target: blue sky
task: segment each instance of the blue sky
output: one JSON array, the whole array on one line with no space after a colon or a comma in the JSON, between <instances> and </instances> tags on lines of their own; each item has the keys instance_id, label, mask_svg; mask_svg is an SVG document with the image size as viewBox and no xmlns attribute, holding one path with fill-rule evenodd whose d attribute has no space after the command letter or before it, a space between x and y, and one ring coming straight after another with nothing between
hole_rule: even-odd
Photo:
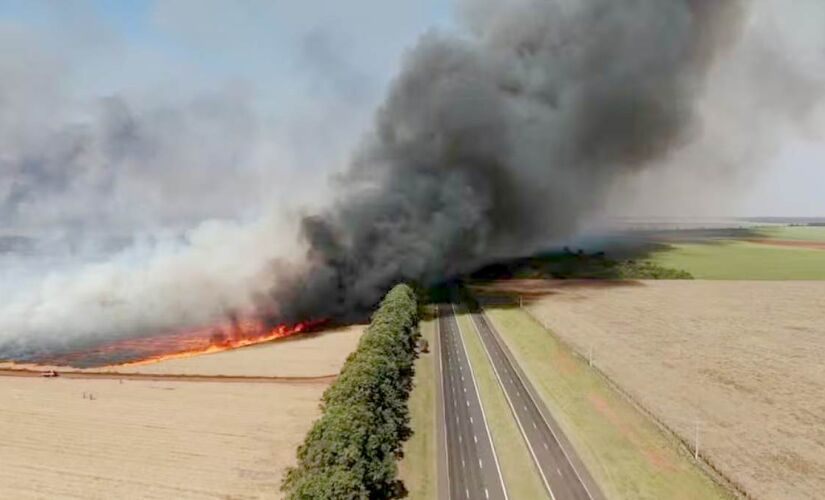
<instances>
[{"instance_id":1,"label":"blue sky","mask_svg":"<svg viewBox=\"0 0 825 500\"><path fill-rule=\"evenodd\" d=\"M0 21L29 30L43 43L63 52L71 61L79 90L96 93L114 92L183 80L188 84L207 88L229 82L245 82L266 96L292 95L300 86L307 55L304 46L308 39L328 44L348 70L359 73L372 86L383 86L397 68L400 54L422 33L431 27L450 27L452 6L450 0L427 0L412 2L383 2L379 0L354 0L346 2L271 0L248 0L233 2L210 0L175 0L171 1L111 0L71 1L1 0Z\"/></svg>"}]
</instances>

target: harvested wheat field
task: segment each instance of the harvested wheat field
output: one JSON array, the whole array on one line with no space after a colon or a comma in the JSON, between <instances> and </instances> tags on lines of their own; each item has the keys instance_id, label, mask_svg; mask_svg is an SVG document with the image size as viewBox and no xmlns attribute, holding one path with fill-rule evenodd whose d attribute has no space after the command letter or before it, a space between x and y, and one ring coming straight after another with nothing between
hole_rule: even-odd
<instances>
[{"instance_id":1,"label":"harvested wheat field","mask_svg":"<svg viewBox=\"0 0 825 500\"><path fill-rule=\"evenodd\" d=\"M279 485L284 469L294 461L295 450L318 414L319 399L330 380L293 382L190 381L169 376L160 380L118 379L117 374L79 374L91 378L0 376L0 394L4 395L0 411L0 498L48 498L233 499L280 498ZM308 336L302 339L183 360L168 361L172 366L166 370L160 363L151 370L161 373L194 373L201 368L207 375L235 374L255 376L321 376L338 370L356 342L361 329L356 328L343 333ZM148 371L151 365L138 367Z\"/></svg>"},{"instance_id":2,"label":"harvested wheat field","mask_svg":"<svg viewBox=\"0 0 825 500\"><path fill-rule=\"evenodd\" d=\"M584 354L593 345L595 364L637 400L687 440L692 442L698 421L701 453L732 481L753 497L771 499L820 498L825 488L825 368L825 282L726 282L722 281L572 282L532 281L505 285L525 293L525 307L544 324Z\"/></svg>"}]
</instances>

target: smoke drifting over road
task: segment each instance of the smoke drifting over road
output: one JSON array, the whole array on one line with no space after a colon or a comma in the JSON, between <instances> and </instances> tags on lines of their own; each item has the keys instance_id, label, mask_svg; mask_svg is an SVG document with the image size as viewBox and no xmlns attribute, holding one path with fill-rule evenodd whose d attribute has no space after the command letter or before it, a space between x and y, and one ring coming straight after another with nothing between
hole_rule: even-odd
<instances>
[{"instance_id":1,"label":"smoke drifting over road","mask_svg":"<svg viewBox=\"0 0 825 500\"><path fill-rule=\"evenodd\" d=\"M273 294L278 304L294 307L290 315L341 314L371 306L392 283L401 280L432 282L502 256L526 255L544 243L572 235L580 222L595 210L614 181L629 173L650 167L690 140L696 124L695 102L702 91L706 74L718 51L726 47L741 18L741 6L735 1L699 0L593 0L577 2L524 0L508 2L480 1L465 5L470 37L429 34L413 49L376 118L375 130L340 181L341 197L326 213L303 220L303 233L309 243L309 267L305 275L278 283Z\"/></svg>"},{"instance_id":2,"label":"smoke drifting over road","mask_svg":"<svg viewBox=\"0 0 825 500\"><path fill-rule=\"evenodd\" d=\"M395 281L431 283L502 257L522 256L571 235L621 187L640 176L652 176L646 191L652 192L666 180L750 169L753 154L777 134L773 124L795 122L820 102L825 86L780 49L787 33L802 33L789 50L811 49L819 61L825 42L821 21L799 31L797 20L824 19L822 2L770 0L467 0L460 5L462 28L455 33L429 32L411 49L376 116L375 123L345 171L332 179L335 200L328 204L315 181L270 173L264 133L243 91L166 106L134 106L119 97L104 100L82 128L61 114L62 95L30 83L31 63L0 61L0 163L6 183L0 183L0 222L7 234L38 225L70 235L71 253L101 232L104 240L126 236L116 253L53 266L44 261L0 272L0 359L68 345L155 334L255 312L277 323L347 315L368 310ZM300 220L282 208L257 207L260 219L250 216L267 194L311 215ZM18 239L1 237L0 263L16 262ZM311 44L322 68L341 64L326 45ZM192 229L165 237L166 217ZM788 24L763 29L776 10ZM55 82L51 75L35 75L34 82ZM227 209L246 202L242 210Z\"/></svg>"}]
</instances>

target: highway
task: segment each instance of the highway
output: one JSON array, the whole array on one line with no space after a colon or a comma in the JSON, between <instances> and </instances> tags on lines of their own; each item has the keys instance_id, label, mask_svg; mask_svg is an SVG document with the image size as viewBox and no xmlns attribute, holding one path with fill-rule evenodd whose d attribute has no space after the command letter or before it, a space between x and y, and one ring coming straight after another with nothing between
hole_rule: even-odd
<instances>
[{"instance_id":1,"label":"highway","mask_svg":"<svg viewBox=\"0 0 825 500\"><path fill-rule=\"evenodd\" d=\"M520 368L500 336L483 312L477 311L472 313L473 322L490 359L500 385L504 391L514 417L527 444L534 462L551 497L556 500L602 500L604 497L582 464L532 385Z\"/></svg>"},{"instance_id":2,"label":"highway","mask_svg":"<svg viewBox=\"0 0 825 500\"><path fill-rule=\"evenodd\" d=\"M507 496L500 469L475 382L473 373L451 304L438 306L438 330L441 365L441 390L445 428L447 475L447 489L450 500L475 499L507 500Z\"/></svg>"}]
</instances>

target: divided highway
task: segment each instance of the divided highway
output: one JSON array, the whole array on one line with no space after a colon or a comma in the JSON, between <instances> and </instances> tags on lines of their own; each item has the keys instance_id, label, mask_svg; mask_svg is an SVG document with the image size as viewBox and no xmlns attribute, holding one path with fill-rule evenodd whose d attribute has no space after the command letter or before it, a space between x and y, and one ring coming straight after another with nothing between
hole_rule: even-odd
<instances>
[{"instance_id":1,"label":"divided highway","mask_svg":"<svg viewBox=\"0 0 825 500\"><path fill-rule=\"evenodd\" d=\"M507 496L500 469L475 382L473 372L459 330L452 306L448 305L438 305L439 344L441 365L443 409L445 430L448 492L450 500L470 499L475 500L506 500Z\"/></svg>"},{"instance_id":2,"label":"divided highway","mask_svg":"<svg viewBox=\"0 0 825 500\"><path fill-rule=\"evenodd\" d=\"M603 496L566 440L564 448L559 442L560 430L528 379L520 368L498 333L483 312L472 312L472 319L516 420L550 496L556 500L601 500Z\"/></svg>"}]
</instances>

